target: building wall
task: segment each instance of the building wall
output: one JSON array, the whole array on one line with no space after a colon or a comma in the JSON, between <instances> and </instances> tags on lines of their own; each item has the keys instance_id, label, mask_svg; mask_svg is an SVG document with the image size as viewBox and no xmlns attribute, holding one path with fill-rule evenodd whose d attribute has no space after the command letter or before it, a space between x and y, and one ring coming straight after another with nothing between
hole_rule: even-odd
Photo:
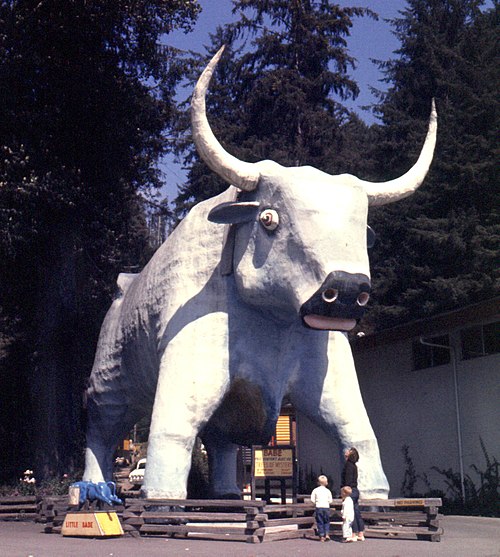
<instances>
[{"instance_id":1,"label":"building wall","mask_svg":"<svg viewBox=\"0 0 500 557\"><path fill-rule=\"evenodd\" d=\"M298 469L299 477L312 473L315 475L324 474L328 476L329 480L329 486L334 495L339 493L340 485L340 449L336 440L330 438L318 427L302 414L298 412L296 417L297 431L297 451Z\"/></svg>"},{"instance_id":2,"label":"building wall","mask_svg":"<svg viewBox=\"0 0 500 557\"><path fill-rule=\"evenodd\" d=\"M360 387L368 414L379 443L383 466L391 487L390 497L400 497L406 466L402 449L406 444L418 476L426 475L432 488L446 490L445 477L431 468L460 471L453 363L414 371L412 355L412 342L419 337L391 341L372 348L358 349L354 345L354 354ZM480 477L470 466L475 465L484 472L487 463L481 447L481 438L490 458L500 458L500 354L480 357L469 360L461 360L459 328L438 334L450 333L450 342L456 349L456 363L464 474L470 476L476 486L480 485ZM324 472L333 480L333 491L338 492L341 462L339 445L299 413L297 420L298 459L300 471ZM420 478L415 487L416 492L427 492L429 487Z\"/></svg>"},{"instance_id":3,"label":"building wall","mask_svg":"<svg viewBox=\"0 0 500 557\"><path fill-rule=\"evenodd\" d=\"M412 338L376 348L355 353L357 371L366 407L379 442L383 465L391 487L391 496L400 496L406 467L402 450L406 444L418 475L426 474L431 487L446 490L445 478L431 467L459 472L460 466L458 443L453 363L415 371L412 364ZM479 477L471 468L472 463L482 470L486 469L486 463L480 442L481 438L490 457L500 457L500 403L500 355L485 356L464 361L460 356L458 331L452 331L450 341L457 349L457 367L459 414L461 429L464 472L479 486ZM421 479L415 486L418 491L427 491L425 483Z\"/></svg>"}]
</instances>

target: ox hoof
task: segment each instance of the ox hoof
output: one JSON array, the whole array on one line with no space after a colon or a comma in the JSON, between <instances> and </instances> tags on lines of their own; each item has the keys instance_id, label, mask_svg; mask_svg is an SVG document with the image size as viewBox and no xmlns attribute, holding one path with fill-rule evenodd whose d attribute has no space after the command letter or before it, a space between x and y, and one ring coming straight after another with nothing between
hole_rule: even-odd
<instances>
[{"instance_id":1,"label":"ox hoof","mask_svg":"<svg viewBox=\"0 0 500 557\"><path fill-rule=\"evenodd\" d=\"M185 512L185 508L181 506L177 505L150 505L148 509L150 512L169 513L181 513ZM182 525L187 523L187 521L183 519L179 518L169 518L167 523L174 525Z\"/></svg>"},{"instance_id":2,"label":"ox hoof","mask_svg":"<svg viewBox=\"0 0 500 557\"><path fill-rule=\"evenodd\" d=\"M241 494L239 493L225 493L223 494L216 494L214 495L214 499L223 500L241 500L242 498Z\"/></svg>"},{"instance_id":3,"label":"ox hoof","mask_svg":"<svg viewBox=\"0 0 500 557\"><path fill-rule=\"evenodd\" d=\"M148 510L154 512L184 512L185 508L183 506L175 505L165 505L161 504L155 505L156 504L152 504L148 505Z\"/></svg>"}]
</instances>

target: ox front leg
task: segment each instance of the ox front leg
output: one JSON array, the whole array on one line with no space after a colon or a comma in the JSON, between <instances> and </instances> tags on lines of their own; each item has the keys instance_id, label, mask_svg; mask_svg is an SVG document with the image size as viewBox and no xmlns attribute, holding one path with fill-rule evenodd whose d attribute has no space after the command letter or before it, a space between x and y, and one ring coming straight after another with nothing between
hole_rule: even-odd
<instances>
[{"instance_id":1,"label":"ox front leg","mask_svg":"<svg viewBox=\"0 0 500 557\"><path fill-rule=\"evenodd\" d=\"M148 458L142 492L148 499L176 498L185 499L187 492L187 480L191 464L192 451L197 434L216 409L226 392L229 382L227 347L226 335L221 332L228 329L223 314L209 314L187 324L168 343L161 360L159 377L153 410L148 447Z\"/></svg>"},{"instance_id":2,"label":"ox front leg","mask_svg":"<svg viewBox=\"0 0 500 557\"><path fill-rule=\"evenodd\" d=\"M378 443L363 403L350 346L346 336L341 333L320 333L311 331L306 333L306 344L309 348L306 354L300 356L300 371L292 386L291 396L295 406L328 434L338 438L343 448L356 447L361 455L358 463L359 477L359 488L363 498L388 498L389 485L382 467Z\"/></svg>"}]
</instances>

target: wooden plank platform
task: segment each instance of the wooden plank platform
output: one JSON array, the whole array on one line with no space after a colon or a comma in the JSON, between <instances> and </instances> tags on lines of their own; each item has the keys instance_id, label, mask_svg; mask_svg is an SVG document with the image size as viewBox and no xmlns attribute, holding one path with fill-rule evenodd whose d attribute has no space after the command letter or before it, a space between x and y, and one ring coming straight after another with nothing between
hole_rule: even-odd
<instances>
[{"instance_id":1,"label":"wooden plank platform","mask_svg":"<svg viewBox=\"0 0 500 557\"><path fill-rule=\"evenodd\" d=\"M268 505L265 501L205 500L157 500L151 501L136 499L126 499L123 515L123 524L126 531L136 530L142 535L157 535L199 537L221 540L242 541L249 543L258 543L264 541L302 537L313 533L314 521L311 505ZM310 514L304 517L305 510Z\"/></svg>"},{"instance_id":2,"label":"wooden plank platform","mask_svg":"<svg viewBox=\"0 0 500 557\"><path fill-rule=\"evenodd\" d=\"M315 531L314 506L305 498L304 502L291 504L269 504L263 501L239 501L171 500L151 501L136 499L126 500L123 521L127 529L137 529L141 535L178 535L211 539L241 540L253 543L309 536L313 536ZM441 499L386 499L360 500L362 514L366 522L365 536L370 537L428 539L432 541L439 541L443 531L439 526L438 509L441 505ZM331 505L332 533L341 535L341 520L340 515L341 499L335 499ZM180 511L175 507L181 507L185 511ZM163 505L165 510L159 510Z\"/></svg>"},{"instance_id":3,"label":"wooden plank platform","mask_svg":"<svg viewBox=\"0 0 500 557\"><path fill-rule=\"evenodd\" d=\"M125 500L124 506L115 507L125 532L139 536L175 536L256 543L315 536L314 506L306 497L304 502L292 504L271 504L257 500L189 500L173 499L151 500L135 498ZM360 500L361 511L366 524L365 537L386 538L423 539L438 542L443 534L438 511L442 503L440 499L424 499ZM46 532L60 533L61 525L68 510L68 497L48 498L38 504L38 521L46 523ZM331 534L341 536L340 499L335 499L331 506Z\"/></svg>"},{"instance_id":4,"label":"wooden plank platform","mask_svg":"<svg viewBox=\"0 0 500 557\"><path fill-rule=\"evenodd\" d=\"M362 516L365 522L365 537L384 538L424 539L435 542L439 541L444 530L439 526L440 516L438 512L442 504L442 500L438 498L421 498L417 499L403 498L396 499L360 499L359 503ZM334 534L341 535L341 524L340 511L342 504L342 499L334 499L331 506L331 520L338 521L331 526ZM307 500L307 495L304 499L304 505Z\"/></svg>"}]
</instances>

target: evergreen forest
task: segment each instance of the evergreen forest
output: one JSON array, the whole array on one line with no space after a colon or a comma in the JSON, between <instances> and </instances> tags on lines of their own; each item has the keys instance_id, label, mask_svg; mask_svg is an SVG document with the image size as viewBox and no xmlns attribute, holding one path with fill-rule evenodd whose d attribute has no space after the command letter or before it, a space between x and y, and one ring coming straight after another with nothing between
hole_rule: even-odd
<instances>
[{"instance_id":1,"label":"evergreen forest","mask_svg":"<svg viewBox=\"0 0 500 557\"><path fill-rule=\"evenodd\" d=\"M347 100L356 98L360 88L351 76L356 63L349 49L349 35L358 18L379 18L369 7L342 7L330 0L233 0L235 20L214 28L205 52L181 51L168 44L172 31L192 32L202 7L194 0L35 0L0 0L0 440L0 482L15 481L25 468L33 468L38 479L58 477L82 469L85 423L84 394L102 321L114 294L118 272L140 272L160 243L195 203L221 192L227 187L197 156L190 138L188 104L178 92L192 87L202 68L223 43L227 47L210 87L206 105L213 131L230 153L249 162L270 158L285 166L310 165L332 174L351 173L368 180L385 181L402 174L416 161L425 135L433 97L438 109L438 141L431 170L418 193L396 204L372 209L368 219L378 238L370 254L373 290L369 311L361 326L369 333L499 296L498 261L500 231L498 174L499 90L498 36L499 10L498 0L404 0L398 17L387 22L400 43L390 60L375 60L385 81L370 109L377 121L369 125L347 107ZM166 153L174 153L188 171L175 199L164 199L160 162Z\"/></svg>"}]
</instances>

